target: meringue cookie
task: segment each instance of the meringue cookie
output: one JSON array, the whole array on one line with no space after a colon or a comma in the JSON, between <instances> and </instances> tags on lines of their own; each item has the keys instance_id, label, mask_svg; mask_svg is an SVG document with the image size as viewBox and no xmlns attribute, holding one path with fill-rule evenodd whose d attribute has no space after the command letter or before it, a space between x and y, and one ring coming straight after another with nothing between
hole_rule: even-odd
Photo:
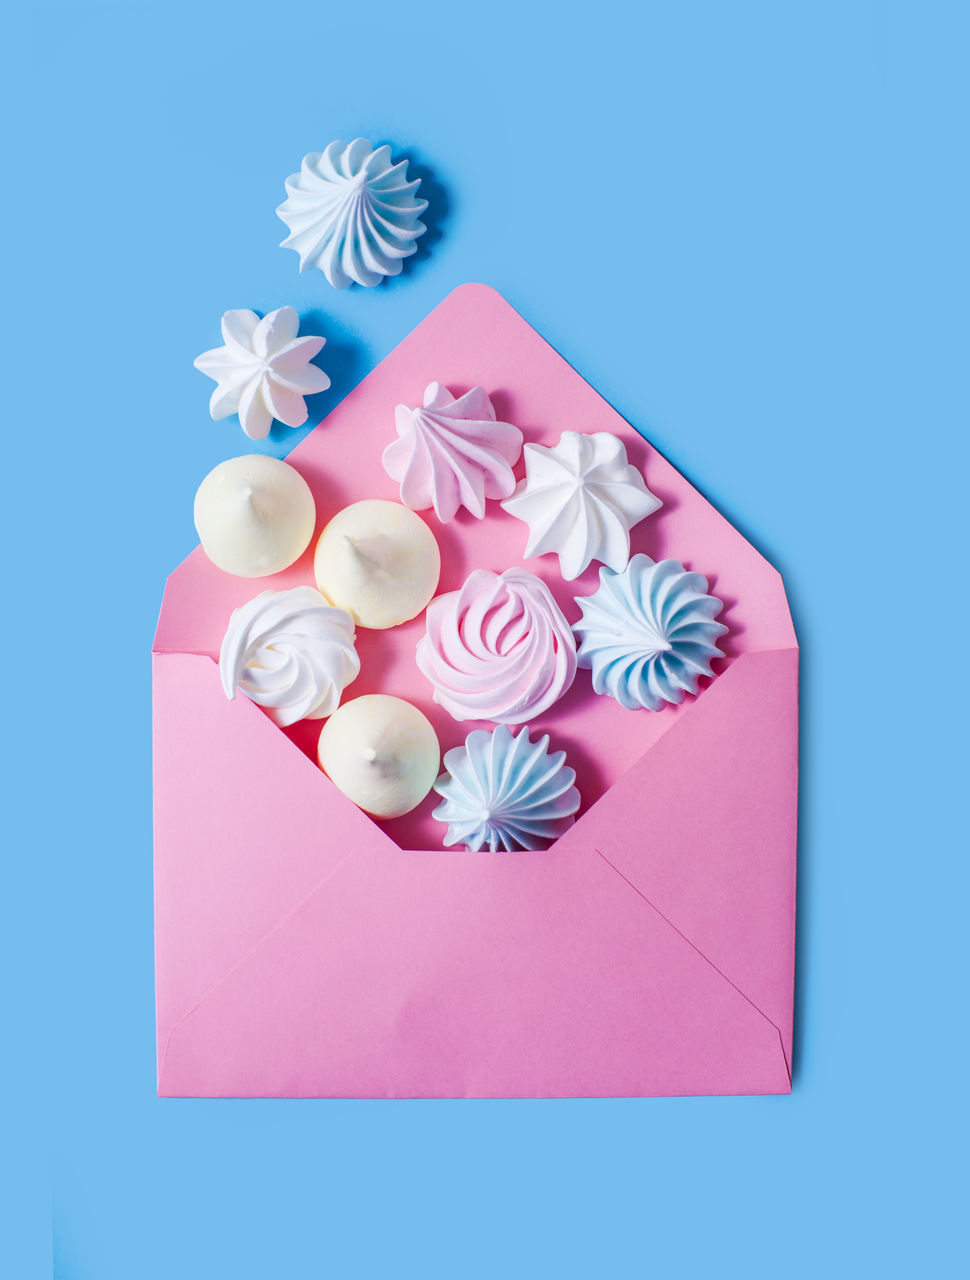
<instances>
[{"instance_id":1,"label":"meringue cookie","mask_svg":"<svg viewBox=\"0 0 970 1280\"><path fill-rule=\"evenodd\" d=\"M396 429L399 438L385 449L382 459L385 472L400 483L401 502L416 511L433 507L439 520L446 522L452 520L461 506L480 519L484 516L486 498L507 498L516 487L512 469L522 450L523 433L510 423L498 422L489 395L478 385L457 399L437 381L426 388L422 407L396 406Z\"/></svg>"},{"instance_id":2,"label":"meringue cookie","mask_svg":"<svg viewBox=\"0 0 970 1280\"><path fill-rule=\"evenodd\" d=\"M361 665L354 646L355 634L353 619L344 611L329 605L319 592L305 585L282 591L264 591L232 613L221 647L219 662L221 682L228 699L233 700L238 689L267 710L278 725L285 727L302 719L320 719L335 712L345 687L358 676Z\"/></svg>"},{"instance_id":3,"label":"meringue cookie","mask_svg":"<svg viewBox=\"0 0 970 1280\"><path fill-rule=\"evenodd\" d=\"M314 569L317 585L331 603L347 610L359 625L371 629L386 629L410 620L425 608L437 588L440 572L440 554L436 540L426 523L409 509L395 502L372 499L353 504L335 515L320 535L315 552Z\"/></svg>"},{"instance_id":4,"label":"meringue cookie","mask_svg":"<svg viewBox=\"0 0 970 1280\"><path fill-rule=\"evenodd\" d=\"M336 289L344 289L352 282L369 287L401 272L403 259L416 252L416 241L427 229L419 219L429 202L415 197L420 180L407 181L408 160L393 164L389 145L374 149L368 141L359 138L347 146L335 140L322 152L305 155L300 173L286 178L287 199L275 211L291 232L281 244L300 253L300 270L318 266Z\"/></svg>"},{"instance_id":5,"label":"meringue cookie","mask_svg":"<svg viewBox=\"0 0 970 1280\"><path fill-rule=\"evenodd\" d=\"M490 852L538 849L558 838L572 825L581 799L574 785L575 771L565 765L566 752L549 753L549 735L532 744L526 727L515 736L503 725L491 732L476 729L467 738L464 745L446 752L444 759L445 772L433 787L444 798L432 816L449 826L443 842L448 847L462 842L469 852L487 848Z\"/></svg>"},{"instance_id":6,"label":"meringue cookie","mask_svg":"<svg viewBox=\"0 0 970 1280\"><path fill-rule=\"evenodd\" d=\"M434 687L434 699L457 720L486 720L507 724L523 724L548 709L573 684L577 663L573 632L544 582L518 566L499 575L487 570L473 570L461 589L435 598L427 610L426 633L417 646L417 665Z\"/></svg>"},{"instance_id":7,"label":"meringue cookie","mask_svg":"<svg viewBox=\"0 0 970 1280\"><path fill-rule=\"evenodd\" d=\"M221 570L242 577L264 577L281 571L300 558L312 538L315 522L315 503L307 482L291 465L272 457L254 454L229 459L216 466L203 480L195 496L194 519L204 553Z\"/></svg>"},{"instance_id":8,"label":"meringue cookie","mask_svg":"<svg viewBox=\"0 0 970 1280\"><path fill-rule=\"evenodd\" d=\"M505 511L529 524L526 558L554 551L559 556L561 573L567 581L577 578L595 558L619 572L630 558L630 529L661 506L661 500L649 491L639 470L628 462L624 443L611 433L599 432L590 434L565 431L554 448L525 444L526 477L517 487L514 495L502 504Z\"/></svg>"},{"instance_id":9,"label":"meringue cookie","mask_svg":"<svg viewBox=\"0 0 970 1280\"><path fill-rule=\"evenodd\" d=\"M440 761L440 750L436 734L428 719L412 704L393 696L374 694L357 698L338 708L323 727L318 744L318 758L321 767L340 790L361 809L375 817L390 818L401 816L416 807L428 794L437 775Z\"/></svg>"},{"instance_id":10,"label":"meringue cookie","mask_svg":"<svg viewBox=\"0 0 970 1280\"><path fill-rule=\"evenodd\" d=\"M594 691L614 697L624 708L658 710L665 704L679 704L687 693L696 694L699 678L713 675L710 662L723 655L714 642L729 629L714 619L722 608L722 602L708 593L708 582L701 574L686 572L679 562L668 559L656 563L644 553L633 556L624 572L617 574L605 568L600 570L600 588L591 596L576 599L584 617L573 628L580 642L579 667L591 669Z\"/></svg>"},{"instance_id":11,"label":"meringue cookie","mask_svg":"<svg viewBox=\"0 0 970 1280\"><path fill-rule=\"evenodd\" d=\"M254 440L267 437L274 417L292 428L305 424L308 415L304 397L328 389L332 383L328 375L310 363L326 343L320 336L298 337L299 319L293 307L283 306L260 319L255 312L243 309L227 311L222 318L221 327L225 345L205 352L194 361L194 367L218 383L210 399L210 416L217 421L237 412L245 434Z\"/></svg>"}]
</instances>

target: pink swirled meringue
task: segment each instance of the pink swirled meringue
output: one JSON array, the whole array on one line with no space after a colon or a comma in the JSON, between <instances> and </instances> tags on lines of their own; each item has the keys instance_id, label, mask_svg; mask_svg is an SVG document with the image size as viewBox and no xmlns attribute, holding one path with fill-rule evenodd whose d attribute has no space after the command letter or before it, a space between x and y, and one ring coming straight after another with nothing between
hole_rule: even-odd
<instances>
[{"instance_id":1,"label":"pink swirled meringue","mask_svg":"<svg viewBox=\"0 0 970 1280\"><path fill-rule=\"evenodd\" d=\"M396 406L396 429L399 438L385 449L382 459L385 472L400 483L401 502L416 511L432 507L441 522L451 521L460 507L465 507L478 519L484 516L486 498L508 498L516 487L512 469L522 451L523 433L510 423L498 422L489 395L478 385L457 399L438 382L432 382L425 391L423 407Z\"/></svg>"},{"instance_id":2,"label":"pink swirled meringue","mask_svg":"<svg viewBox=\"0 0 970 1280\"><path fill-rule=\"evenodd\" d=\"M544 712L571 687L577 668L576 644L569 625L544 582L529 572L516 566L500 575L487 570L473 570L460 590L436 597L427 608L426 633L417 646L417 665L434 687L434 699L457 720L485 720L503 724L521 725Z\"/></svg>"}]
</instances>

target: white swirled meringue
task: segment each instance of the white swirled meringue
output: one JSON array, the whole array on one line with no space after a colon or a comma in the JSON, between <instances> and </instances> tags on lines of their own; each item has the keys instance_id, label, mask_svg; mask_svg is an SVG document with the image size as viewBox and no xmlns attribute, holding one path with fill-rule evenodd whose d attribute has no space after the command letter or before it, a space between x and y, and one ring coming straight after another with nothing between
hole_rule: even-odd
<instances>
[{"instance_id":1,"label":"white swirled meringue","mask_svg":"<svg viewBox=\"0 0 970 1280\"><path fill-rule=\"evenodd\" d=\"M325 345L325 339L318 336L298 337L299 319L293 307L283 306L260 319L254 311L242 309L228 311L222 316L221 327L225 345L202 353L194 362L194 367L218 383L210 399L210 416L217 421L237 412L245 434L254 440L267 437L274 418L293 428L305 424L308 415L304 397L326 390L332 384L329 376L310 362Z\"/></svg>"},{"instance_id":2,"label":"white swirled meringue","mask_svg":"<svg viewBox=\"0 0 970 1280\"><path fill-rule=\"evenodd\" d=\"M354 621L345 611L329 605L319 592L305 585L286 590L262 592L232 614L221 647L219 663L221 682L227 697L232 701L238 689L268 711L277 724L284 727L304 718L319 719L334 713L344 690L359 674L360 664L355 647Z\"/></svg>"},{"instance_id":3,"label":"white swirled meringue","mask_svg":"<svg viewBox=\"0 0 970 1280\"><path fill-rule=\"evenodd\" d=\"M729 629L714 619L722 608L722 602L708 593L708 580L699 573L686 572L680 563L671 559L655 562L644 553L633 556L624 572L617 574L606 568L600 569L600 587L592 596L576 599L584 617L573 628L580 642L579 667L591 669L594 691L614 697L624 708L658 710L666 703L679 704L687 693L696 694L699 678L712 676L711 662L722 655L715 641Z\"/></svg>"},{"instance_id":4,"label":"white swirled meringue","mask_svg":"<svg viewBox=\"0 0 970 1280\"><path fill-rule=\"evenodd\" d=\"M291 232L281 244L300 254L300 271L317 266L336 289L344 289L352 282L373 287L385 277L400 274L404 259L416 252L416 241L427 229L419 219L429 203L414 196L421 180L407 181L408 160L393 164L389 145L373 148L367 140L358 139L347 145L335 140L322 152L305 155L300 173L286 178L287 198L276 210Z\"/></svg>"},{"instance_id":5,"label":"white swirled meringue","mask_svg":"<svg viewBox=\"0 0 970 1280\"><path fill-rule=\"evenodd\" d=\"M571 686L576 672L576 651L572 630L545 584L530 572L516 566L500 575L487 570L473 570L461 589L435 598L427 608L426 633L417 646L417 665L434 687L434 699L457 720L486 720L506 724L523 724L548 709Z\"/></svg>"},{"instance_id":6,"label":"white swirled meringue","mask_svg":"<svg viewBox=\"0 0 970 1280\"><path fill-rule=\"evenodd\" d=\"M649 491L639 470L629 463L623 441L609 432L583 433L566 431L552 449L531 443L525 444L526 477L517 487L514 495L502 504L504 510L529 524L526 558L551 552L558 553L562 575L567 581L577 578L593 560L600 560L616 571L622 570L630 557L630 529L661 506L661 500Z\"/></svg>"},{"instance_id":7,"label":"white swirled meringue","mask_svg":"<svg viewBox=\"0 0 970 1280\"><path fill-rule=\"evenodd\" d=\"M457 399L438 382L432 382L425 391L423 407L397 406L395 418L398 438L384 450L382 460L385 472L400 483L401 502L415 511L433 507L439 520L446 522L452 520L461 506L480 519L484 516L486 498L507 498L516 488L512 470L522 451L522 432L511 424L497 421L492 402L483 388L477 385Z\"/></svg>"},{"instance_id":8,"label":"white swirled meringue","mask_svg":"<svg viewBox=\"0 0 970 1280\"><path fill-rule=\"evenodd\" d=\"M464 745L446 752L443 763L446 771L433 786L444 799L433 812L433 817L449 826L443 842L448 847L462 842L470 853L487 848L490 852L538 849L561 836L572 824L581 799L575 785L575 771L566 765L566 752L549 752L549 735L543 735L536 744L531 742L528 729L524 727L514 737L510 729L500 725L493 731L477 730L468 735Z\"/></svg>"}]
</instances>

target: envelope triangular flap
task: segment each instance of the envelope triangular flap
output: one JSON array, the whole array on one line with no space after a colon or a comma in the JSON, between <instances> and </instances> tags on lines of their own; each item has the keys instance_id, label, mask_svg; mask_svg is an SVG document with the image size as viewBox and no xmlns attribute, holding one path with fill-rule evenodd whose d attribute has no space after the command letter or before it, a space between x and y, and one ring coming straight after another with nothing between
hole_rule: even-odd
<instances>
[{"instance_id":1,"label":"envelope triangular flap","mask_svg":"<svg viewBox=\"0 0 970 1280\"><path fill-rule=\"evenodd\" d=\"M333 786L320 770L288 741L252 702L242 697L227 702L211 658L193 654L161 654L154 657L156 999L160 1051L171 1027L236 965L340 863L350 848L393 844L352 804L327 805Z\"/></svg>"},{"instance_id":2,"label":"envelope triangular flap","mask_svg":"<svg viewBox=\"0 0 970 1280\"><path fill-rule=\"evenodd\" d=\"M480 383L490 392L499 416L506 415L524 431L526 440L553 446L564 430L611 432L623 438L630 458L665 505L633 530L633 549L660 558L671 555L708 576L726 604L732 629L731 652L793 645L794 637L780 576L707 500L629 425L495 290L477 283L457 288L429 315L287 456L314 491L319 523L350 502L366 496L399 500L399 489L380 464L381 451L394 437L394 405L421 403L426 385L436 379L457 392ZM170 576L156 634L155 651L205 653L216 657L229 613L252 596L254 587L280 589L312 580L312 549L285 572L255 583L219 572L197 548ZM507 568L522 561L525 527L491 502L483 522L463 517L445 526L430 518L443 553L441 591L457 588L472 567ZM524 562L550 579L561 602L596 589L598 567L594 565L574 584L557 583L550 556Z\"/></svg>"},{"instance_id":3,"label":"envelope triangular flap","mask_svg":"<svg viewBox=\"0 0 970 1280\"><path fill-rule=\"evenodd\" d=\"M606 859L777 1026L791 1063L793 995L797 773L797 649L743 654L713 682L691 708L575 825L555 846L562 851L594 843Z\"/></svg>"}]
</instances>

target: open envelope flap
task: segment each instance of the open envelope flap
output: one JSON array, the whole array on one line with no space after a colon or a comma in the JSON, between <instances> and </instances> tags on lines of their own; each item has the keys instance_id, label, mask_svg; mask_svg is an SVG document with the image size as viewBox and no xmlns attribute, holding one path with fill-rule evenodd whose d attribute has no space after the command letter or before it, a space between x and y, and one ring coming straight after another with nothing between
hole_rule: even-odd
<instances>
[{"instance_id":1,"label":"open envelope flap","mask_svg":"<svg viewBox=\"0 0 970 1280\"><path fill-rule=\"evenodd\" d=\"M481 383L494 398L496 409L523 430L527 441L553 447L564 430L612 432L624 441L629 457L664 504L658 513L632 529L631 548L657 559L669 556L706 575L726 607L730 653L784 647L796 643L783 587L777 571L666 459L649 445L493 288L471 283L454 290L287 456L314 492L319 527L347 503L370 497L400 501L399 486L380 465L383 449L394 437L394 405L421 403L426 384L435 379L457 392ZM198 547L169 577L155 639L155 651L217 654L229 615L260 589L280 589L313 582L312 547L288 570L257 582L220 572ZM590 594L598 585L598 563L572 583L562 583L554 557L522 559L526 527L492 502L481 522L464 513L446 525L429 518L442 552L441 592L458 588L472 568L485 567L501 571L519 562L546 579L570 617L575 615L572 596Z\"/></svg>"},{"instance_id":2,"label":"open envelope flap","mask_svg":"<svg viewBox=\"0 0 970 1280\"><path fill-rule=\"evenodd\" d=\"M503 855L344 849L345 861L170 1032L160 1067L160 1092L166 1095L374 1097L607 1096L788 1092L789 1079L776 1030L592 850Z\"/></svg>"},{"instance_id":3,"label":"open envelope flap","mask_svg":"<svg viewBox=\"0 0 970 1280\"><path fill-rule=\"evenodd\" d=\"M797 783L797 649L744 654L706 689L689 711L557 842L558 851L594 844L613 866L779 1028L790 1065L793 1009Z\"/></svg>"}]
</instances>

